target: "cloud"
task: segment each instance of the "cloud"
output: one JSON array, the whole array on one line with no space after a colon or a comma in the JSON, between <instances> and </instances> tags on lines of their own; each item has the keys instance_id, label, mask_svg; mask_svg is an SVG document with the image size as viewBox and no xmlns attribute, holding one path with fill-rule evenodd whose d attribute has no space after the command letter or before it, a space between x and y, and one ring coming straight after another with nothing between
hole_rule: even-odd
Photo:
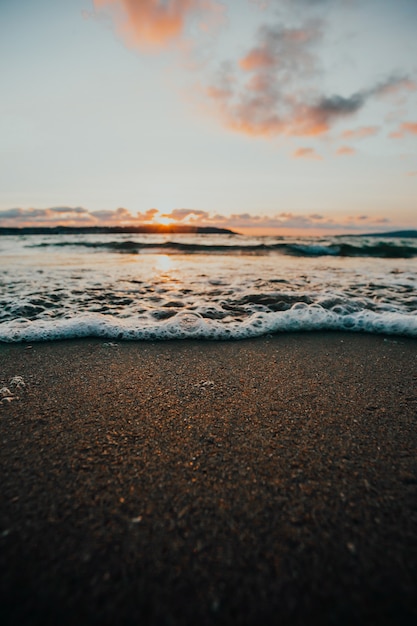
<instances>
[{"instance_id":1,"label":"cloud","mask_svg":"<svg viewBox=\"0 0 417 626\"><path fill-rule=\"evenodd\" d=\"M354 0L267 0L246 0L264 10L271 8L270 16L280 14L285 23L277 25L269 23L258 28L254 45L238 60L224 62L211 80L202 78L206 109L212 107L226 128L248 135L267 138L279 135L313 137L327 134L338 121L351 118L361 111L371 98L396 96L416 89L416 84L407 76L392 76L381 82L363 88L349 94L324 94L317 83L322 73L320 54L329 25L323 20L331 4L341 7L355 4ZM93 0L95 11L110 16L118 33L129 47L136 47L145 52L167 49L179 44L189 52L190 30L198 23L199 35L192 40L201 47L201 33L225 18L227 4L219 0ZM205 72L209 68L208 64L188 63L188 69L197 67Z\"/></svg>"},{"instance_id":2,"label":"cloud","mask_svg":"<svg viewBox=\"0 0 417 626\"><path fill-rule=\"evenodd\" d=\"M182 221L186 219L200 220L208 219L210 215L206 212L201 210L189 209L175 209L169 213L162 214L162 218L168 218L177 221Z\"/></svg>"},{"instance_id":3,"label":"cloud","mask_svg":"<svg viewBox=\"0 0 417 626\"><path fill-rule=\"evenodd\" d=\"M394 96L403 94L403 92L412 92L416 91L417 87L416 82L408 77L400 77L395 81L389 82L380 86L379 96Z\"/></svg>"},{"instance_id":4,"label":"cloud","mask_svg":"<svg viewBox=\"0 0 417 626\"><path fill-rule=\"evenodd\" d=\"M200 17L200 30L207 30L211 23L218 21L223 16L223 8L221 4L212 0L92 0L96 11L104 11L110 14L115 24L118 33L129 47L138 47L143 50L156 49L166 47L183 39L188 24L194 17Z\"/></svg>"},{"instance_id":5,"label":"cloud","mask_svg":"<svg viewBox=\"0 0 417 626\"><path fill-rule=\"evenodd\" d=\"M44 209L32 208L16 208L0 211L0 227L37 226L53 226L57 225L72 226L85 226L118 225L146 223L152 222L159 211L156 209L150 209L143 213L138 212L135 216L125 208L119 208L115 210L108 210L90 211L81 207L53 207Z\"/></svg>"},{"instance_id":6,"label":"cloud","mask_svg":"<svg viewBox=\"0 0 417 626\"><path fill-rule=\"evenodd\" d=\"M412 177L416 177L417 175L417 170L415 171L413 171L407 172L407 176Z\"/></svg>"},{"instance_id":7,"label":"cloud","mask_svg":"<svg viewBox=\"0 0 417 626\"><path fill-rule=\"evenodd\" d=\"M336 154L342 156L347 155L351 155L355 153L356 152L355 149L349 146L342 146L337 149Z\"/></svg>"},{"instance_id":8,"label":"cloud","mask_svg":"<svg viewBox=\"0 0 417 626\"><path fill-rule=\"evenodd\" d=\"M81 207L53 207L45 209L29 208L30 209L16 208L0 211L0 226L3 225L4 221L11 220L17 222L21 221L25 222L28 220L35 223L45 221L53 223L65 221L74 219L80 221L84 221L89 219L89 214L87 210Z\"/></svg>"},{"instance_id":9,"label":"cloud","mask_svg":"<svg viewBox=\"0 0 417 626\"><path fill-rule=\"evenodd\" d=\"M93 211L89 213L92 219L109 225L114 224L121 225L139 223L148 223L154 221L155 217L160 212L156 209L150 209L144 212L138 212L134 215L128 210L124 208L119 208L115 210L107 210Z\"/></svg>"},{"instance_id":10,"label":"cloud","mask_svg":"<svg viewBox=\"0 0 417 626\"><path fill-rule=\"evenodd\" d=\"M404 76L388 76L384 81L378 82L347 96L338 94L326 95L319 92L316 85L320 72L318 49L324 37L325 25L323 20L316 19L306 21L296 28L279 25L262 26L258 31L256 44L235 64L225 63L205 93L214 104L223 123L232 130L255 136L271 137L276 135L309 136L325 135L340 119L351 118L361 110L371 98L382 96L392 92L397 93L410 88L410 81Z\"/></svg>"},{"instance_id":11,"label":"cloud","mask_svg":"<svg viewBox=\"0 0 417 626\"><path fill-rule=\"evenodd\" d=\"M297 214L290 212L282 212L271 216L267 215L252 215L249 213L235 213L228 216L221 216L215 215L204 221L205 224L212 225L217 225L239 231L248 231L253 230L266 232L269 230L305 230L309 231L330 230L350 230L357 231L366 228L390 223L388 219L380 216L368 216L364 215L354 216L349 216L337 218L325 216L318 214Z\"/></svg>"},{"instance_id":12,"label":"cloud","mask_svg":"<svg viewBox=\"0 0 417 626\"><path fill-rule=\"evenodd\" d=\"M65 214L84 214L88 212L85 208L79 207L72 208L68 207L55 207L48 210L54 213Z\"/></svg>"},{"instance_id":13,"label":"cloud","mask_svg":"<svg viewBox=\"0 0 417 626\"><path fill-rule=\"evenodd\" d=\"M365 126L354 129L348 130L341 133L341 138L352 139L362 139L376 135L379 131L379 128L376 126Z\"/></svg>"},{"instance_id":14,"label":"cloud","mask_svg":"<svg viewBox=\"0 0 417 626\"><path fill-rule=\"evenodd\" d=\"M314 49L321 36L321 22L307 22L301 28L288 28L284 26L263 26L258 30L257 43L235 65L225 64L207 91L207 95L217 107L223 122L232 129L252 135L269 136L285 133L290 134L297 134L304 111L301 111L303 99L300 93L300 81L310 79L317 71L317 64Z\"/></svg>"},{"instance_id":15,"label":"cloud","mask_svg":"<svg viewBox=\"0 0 417 626\"><path fill-rule=\"evenodd\" d=\"M305 230L309 231L346 229L355 231L365 228L371 228L376 225L388 224L389 220L383 217L362 215L354 216L348 216L337 218L322 215L318 213L306 214L298 214L290 212L281 212L274 215L259 215L246 212L227 215L215 214L195 209L180 208L161 215L162 218L168 218L175 222L185 223L193 225L213 226L232 229L238 232L242 232L254 230L258 232L267 232L273 230ZM156 215L156 223L158 218Z\"/></svg>"},{"instance_id":16,"label":"cloud","mask_svg":"<svg viewBox=\"0 0 417 626\"><path fill-rule=\"evenodd\" d=\"M304 125L298 120L301 131L304 127L308 134L323 134L329 131L332 125L340 119L350 117L359 112L371 98L387 94L392 89L397 93L403 89L408 87L408 82L403 77L394 75L386 78L384 82L379 82L369 88L363 89L347 97L337 95L321 97L315 104L305 106L301 109L305 120ZM309 133L309 127L314 131Z\"/></svg>"},{"instance_id":17,"label":"cloud","mask_svg":"<svg viewBox=\"0 0 417 626\"><path fill-rule=\"evenodd\" d=\"M159 213L157 209L150 209L143 213L139 212L134 216L132 215L130 211L124 208L119 208L116 210L103 210L90 212L90 216L94 219L108 224L113 223L122 224L136 222L152 222L155 216Z\"/></svg>"},{"instance_id":18,"label":"cloud","mask_svg":"<svg viewBox=\"0 0 417 626\"><path fill-rule=\"evenodd\" d=\"M412 123L410 122L406 122L402 124L402 127L401 127L404 132L417 135L417 122Z\"/></svg>"},{"instance_id":19,"label":"cloud","mask_svg":"<svg viewBox=\"0 0 417 626\"><path fill-rule=\"evenodd\" d=\"M237 231L248 231L267 232L273 229L283 230L287 229L292 230L358 230L390 222L386 218L378 217L369 217L364 215L335 218L315 213L305 215L288 212L283 212L272 215L254 215L246 212L223 215L200 210L183 208L175 209L169 213L161 213L155 208L134 214L124 207L113 210L89 211L83 208L58 207L41 209L33 208L16 208L0 211L0 227L58 226L131 226L164 222L164 218L169 218L174 223L221 227L233 229Z\"/></svg>"},{"instance_id":20,"label":"cloud","mask_svg":"<svg viewBox=\"0 0 417 626\"><path fill-rule=\"evenodd\" d=\"M389 137L394 138L403 138L410 135L417 135L417 122L403 122L400 126L398 130L390 133Z\"/></svg>"},{"instance_id":21,"label":"cloud","mask_svg":"<svg viewBox=\"0 0 417 626\"><path fill-rule=\"evenodd\" d=\"M322 158L313 148L309 147L301 147L299 148L293 152L293 157L296 158L307 158L317 160L322 160Z\"/></svg>"}]
</instances>

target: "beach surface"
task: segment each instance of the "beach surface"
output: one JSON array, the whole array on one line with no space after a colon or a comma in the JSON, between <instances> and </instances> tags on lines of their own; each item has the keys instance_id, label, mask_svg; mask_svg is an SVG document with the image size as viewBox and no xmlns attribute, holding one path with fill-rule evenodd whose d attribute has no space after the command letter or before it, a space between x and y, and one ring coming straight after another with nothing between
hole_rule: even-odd
<instances>
[{"instance_id":1,"label":"beach surface","mask_svg":"<svg viewBox=\"0 0 417 626\"><path fill-rule=\"evenodd\" d=\"M237 342L186 341L117 343L100 340L0 345L0 383L11 391L0 404L1 453L0 562L0 622L4 625L77 625L334 624L417 624L417 341L412 339L340 333L289 334Z\"/></svg>"}]
</instances>

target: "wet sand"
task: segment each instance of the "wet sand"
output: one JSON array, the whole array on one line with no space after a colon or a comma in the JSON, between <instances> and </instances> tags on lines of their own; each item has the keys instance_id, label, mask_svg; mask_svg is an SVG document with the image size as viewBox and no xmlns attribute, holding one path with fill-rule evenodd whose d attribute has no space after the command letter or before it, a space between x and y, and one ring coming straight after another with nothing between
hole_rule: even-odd
<instances>
[{"instance_id":1,"label":"wet sand","mask_svg":"<svg viewBox=\"0 0 417 626\"><path fill-rule=\"evenodd\" d=\"M236 342L109 343L99 340L20 345L0 344L0 387L21 375L27 387L11 389L18 398L0 403L1 471L0 544L0 622L4 625L77 625L334 624L416 624L417 612L417 342L409 339L336 333L310 333Z\"/></svg>"}]
</instances>

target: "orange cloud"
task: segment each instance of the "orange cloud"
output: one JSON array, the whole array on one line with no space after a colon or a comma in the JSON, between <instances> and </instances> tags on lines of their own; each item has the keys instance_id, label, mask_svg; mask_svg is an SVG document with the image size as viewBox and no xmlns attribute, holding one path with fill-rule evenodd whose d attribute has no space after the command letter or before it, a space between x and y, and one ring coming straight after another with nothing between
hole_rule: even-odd
<instances>
[{"instance_id":1,"label":"orange cloud","mask_svg":"<svg viewBox=\"0 0 417 626\"><path fill-rule=\"evenodd\" d=\"M301 147L293 152L293 157L296 158L307 158L317 160L322 160L322 158L313 148L307 147Z\"/></svg>"},{"instance_id":2,"label":"orange cloud","mask_svg":"<svg viewBox=\"0 0 417 626\"><path fill-rule=\"evenodd\" d=\"M409 122L406 122L401 125L401 127L402 131L408 133L413 134L417 134L417 122L413 123Z\"/></svg>"},{"instance_id":3,"label":"orange cloud","mask_svg":"<svg viewBox=\"0 0 417 626\"><path fill-rule=\"evenodd\" d=\"M155 221L156 215L160 212L156 209L149 209L143 213L139 212L134 216L130 211L124 208L119 208L116 210L108 210L94 211L90 212L90 216L95 220L101 221L106 223L123 224L151 222Z\"/></svg>"},{"instance_id":4,"label":"orange cloud","mask_svg":"<svg viewBox=\"0 0 417 626\"><path fill-rule=\"evenodd\" d=\"M260 68L265 67L269 67L274 65L274 59L268 51L269 50L256 49L252 50L244 57L239 61L240 68L246 71L251 71Z\"/></svg>"},{"instance_id":5,"label":"orange cloud","mask_svg":"<svg viewBox=\"0 0 417 626\"><path fill-rule=\"evenodd\" d=\"M236 67L229 64L223 66L214 83L208 89L206 93L216 106L222 120L226 126L236 131L250 135L267 137L279 134L300 135L317 135L327 131L328 125L312 108L303 104L300 100L298 83L315 75L317 62L314 52L314 47L321 37L321 24L318 20L308 22L301 28L289 28L278 26L263 26L258 31L258 44L242 57Z\"/></svg>"},{"instance_id":6,"label":"orange cloud","mask_svg":"<svg viewBox=\"0 0 417 626\"><path fill-rule=\"evenodd\" d=\"M318 48L323 38L325 27L324 21L316 19L307 21L299 28L274 25L265 25L258 30L256 44L234 66L230 63L222 67L216 79L205 92L214 104L224 125L233 130L253 136L268 137L280 135L312 137L326 134L338 120L354 116L373 98L392 92L398 93L410 87L410 82L402 76L389 76L383 81L370 85L347 96L319 94L314 81L320 73L320 64ZM365 127L356 131L348 131L360 138L377 133L377 127Z\"/></svg>"},{"instance_id":7,"label":"orange cloud","mask_svg":"<svg viewBox=\"0 0 417 626\"><path fill-rule=\"evenodd\" d=\"M215 214L197 209L174 209L171 213L163 214L155 208L134 214L126 208L112 210L90 211L81 207L56 207L47 209L27 208L16 208L0 211L0 227L26 227L35 226L39 227L62 226L137 226L145 224L171 223L178 223L199 226L214 226L232 229L241 232L267 234L275 230L281 233L300 231L310 232L331 231L358 231L388 225L389 219L379 216L356 215L332 217L316 213L302 214L283 212L272 215L259 215L247 213L234 213L230 215Z\"/></svg>"},{"instance_id":8,"label":"orange cloud","mask_svg":"<svg viewBox=\"0 0 417 626\"><path fill-rule=\"evenodd\" d=\"M116 25L118 32L129 46L137 46L145 50L167 46L183 38L188 19L196 15L205 13L205 22L201 23L202 28L207 27L207 20L215 16L220 16L223 10L221 6L213 0L166 0L162 2L158 0L92 0L97 11L104 10L109 11Z\"/></svg>"},{"instance_id":9,"label":"orange cloud","mask_svg":"<svg viewBox=\"0 0 417 626\"><path fill-rule=\"evenodd\" d=\"M229 64L228 79L224 78L224 68L204 91L226 127L253 136L270 137L282 134L292 136L317 136L326 134L338 120L353 116L363 108L370 98L414 90L416 84L405 76L390 76L386 80L359 90L348 96L320 94L315 83L322 70L318 52L326 27L325 19L307 19L298 27L279 26L269 24L259 28L256 43L235 65ZM188 27L198 19L201 31L206 30L223 19L226 9L225 3L220 0L92 0L96 12L105 12L113 19L118 33L128 45L146 51L158 50L182 43L187 39ZM346 131L346 137L361 138L377 132L375 127L365 127L356 131ZM251 0L261 7L268 5L268 0ZM299 0L307 8L313 0ZM295 4L295 0L284 0L287 5ZM314 0L319 4L323 0Z\"/></svg>"},{"instance_id":10,"label":"orange cloud","mask_svg":"<svg viewBox=\"0 0 417 626\"><path fill-rule=\"evenodd\" d=\"M242 70L249 71L258 70L258 69L275 67L283 62L275 56L277 47L285 47L287 54L290 54L294 61L298 55L300 60L303 55L305 63L307 58L302 46L309 43L316 38L316 34L315 29L309 28L301 29L282 29L279 35L280 42L274 41L271 37L272 30L264 39L261 46L254 48L238 62Z\"/></svg>"},{"instance_id":11,"label":"orange cloud","mask_svg":"<svg viewBox=\"0 0 417 626\"><path fill-rule=\"evenodd\" d=\"M170 220L181 221L187 220L188 221L203 221L209 218L209 214L205 211L193 209L173 209L170 213L166 213L161 216L164 218L169 218Z\"/></svg>"},{"instance_id":12,"label":"orange cloud","mask_svg":"<svg viewBox=\"0 0 417 626\"><path fill-rule=\"evenodd\" d=\"M403 138L408 135L417 135L417 122L405 122L400 125L400 126L398 130L391 133L390 133L389 137L394 138Z\"/></svg>"},{"instance_id":13,"label":"orange cloud","mask_svg":"<svg viewBox=\"0 0 417 626\"><path fill-rule=\"evenodd\" d=\"M378 126L365 126L367 127L362 127L355 129L345 131L341 133L341 137L348 139L361 139L376 135L379 131Z\"/></svg>"},{"instance_id":14,"label":"orange cloud","mask_svg":"<svg viewBox=\"0 0 417 626\"><path fill-rule=\"evenodd\" d=\"M380 216L354 215L335 218L314 213L306 215L289 212L283 212L273 215L256 215L248 213L234 213L230 215L212 214L203 210L185 209L175 209L170 213L162 216L174 221L196 225L215 226L233 229L239 231L251 231L266 232L270 229L283 229L296 230L305 229L306 231L317 230L341 229L356 230L366 227L390 223L388 219Z\"/></svg>"},{"instance_id":15,"label":"orange cloud","mask_svg":"<svg viewBox=\"0 0 417 626\"><path fill-rule=\"evenodd\" d=\"M341 146L335 153L341 156L346 155L351 155L355 153L356 152L355 149L349 146Z\"/></svg>"}]
</instances>

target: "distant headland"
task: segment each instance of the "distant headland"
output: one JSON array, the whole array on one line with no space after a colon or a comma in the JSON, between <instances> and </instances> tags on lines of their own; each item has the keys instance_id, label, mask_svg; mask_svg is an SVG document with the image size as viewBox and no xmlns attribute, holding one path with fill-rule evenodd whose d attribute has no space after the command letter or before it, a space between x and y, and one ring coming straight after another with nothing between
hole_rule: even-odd
<instances>
[{"instance_id":1,"label":"distant headland","mask_svg":"<svg viewBox=\"0 0 417 626\"><path fill-rule=\"evenodd\" d=\"M151 225L129 226L95 226L75 227L71 226L37 227L0 227L0 235L49 235L64 234L68 235L77 234L217 234L236 235L237 233L231 230L209 226L177 225L171 225L153 224Z\"/></svg>"}]
</instances>

